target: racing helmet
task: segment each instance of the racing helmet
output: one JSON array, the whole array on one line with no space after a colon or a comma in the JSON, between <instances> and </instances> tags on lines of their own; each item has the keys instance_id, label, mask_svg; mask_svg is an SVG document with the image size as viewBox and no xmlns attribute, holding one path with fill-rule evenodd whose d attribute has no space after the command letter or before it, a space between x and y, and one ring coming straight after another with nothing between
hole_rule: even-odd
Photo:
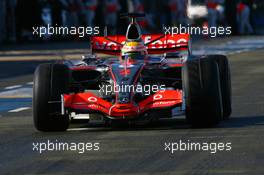
<instances>
[{"instance_id":1,"label":"racing helmet","mask_svg":"<svg viewBox=\"0 0 264 175\"><path fill-rule=\"evenodd\" d=\"M145 45L144 46L143 42L136 41L132 41L130 42L126 42L122 49L121 50L122 61L123 60L127 59L132 60L144 60L147 56L147 49Z\"/></svg>"}]
</instances>

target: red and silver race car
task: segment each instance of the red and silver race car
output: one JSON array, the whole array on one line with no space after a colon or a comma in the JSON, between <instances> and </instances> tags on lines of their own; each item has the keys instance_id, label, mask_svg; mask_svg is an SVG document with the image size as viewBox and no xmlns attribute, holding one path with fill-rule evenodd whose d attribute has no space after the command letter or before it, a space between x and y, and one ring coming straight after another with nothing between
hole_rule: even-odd
<instances>
[{"instance_id":1,"label":"red and silver race car","mask_svg":"<svg viewBox=\"0 0 264 175\"><path fill-rule=\"evenodd\" d=\"M102 116L105 120L113 122L138 120L143 119L171 118L180 115L185 115L188 121L192 126L199 127L210 127L218 124L221 120L229 118L231 111L231 85L229 65L226 57L221 55L195 56L191 54L190 37L188 34L167 35L163 34L158 34L142 35L139 26L136 21L137 17L144 16L140 14L127 14L126 16L132 19L128 27L126 35L106 36L95 36L91 38L91 43L92 55L86 56L81 60L69 60L52 64L41 64L36 70L34 76L33 99L33 116L36 129L43 131L63 131L67 129L73 116L88 114L89 116L98 115ZM95 53L101 53L111 55L111 57L98 57Z\"/></svg>"}]
</instances>

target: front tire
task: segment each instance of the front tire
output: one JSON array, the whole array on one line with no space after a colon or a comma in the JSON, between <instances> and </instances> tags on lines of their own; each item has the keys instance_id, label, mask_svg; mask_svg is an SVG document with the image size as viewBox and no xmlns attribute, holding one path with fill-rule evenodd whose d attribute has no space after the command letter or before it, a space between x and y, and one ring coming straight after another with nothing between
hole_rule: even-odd
<instances>
[{"instance_id":1,"label":"front tire","mask_svg":"<svg viewBox=\"0 0 264 175\"><path fill-rule=\"evenodd\" d=\"M183 86L185 95L186 103L186 117L189 123L194 127L211 127L217 125L222 119L222 105L221 90L219 76L219 71L218 66L214 60L206 58L201 58L187 61L183 69Z\"/></svg>"},{"instance_id":2,"label":"front tire","mask_svg":"<svg viewBox=\"0 0 264 175\"><path fill-rule=\"evenodd\" d=\"M222 99L223 107L223 118L225 119L229 119L232 111L232 107L231 105L232 101L231 98L232 94L231 87L231 76L229 64L227 57L223 55L211 55L210 54L209 59L214 59L218 65L219 69L221 86Z\"/></svg>"},{"instance_id":3,"label":"front tire","mask_svg":"<svg viewBox=\"0 0 264 175\"><path fill-rule=\"evenodd\" d=\"M66 114L62 115L63 110L62 101L62 94L68 93L69 75L69 71L66 65L60 64L40 64L34 74L33 97L33 117L35 128L40 131L66 131L69 125L69 116Z\"/></svg>"}]
</instances>

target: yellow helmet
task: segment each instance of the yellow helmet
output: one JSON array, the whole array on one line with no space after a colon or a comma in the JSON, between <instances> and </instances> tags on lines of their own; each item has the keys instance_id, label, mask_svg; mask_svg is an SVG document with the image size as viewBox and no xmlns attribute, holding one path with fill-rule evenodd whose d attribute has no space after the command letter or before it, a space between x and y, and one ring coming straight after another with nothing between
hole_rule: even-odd
<instances>
[{"instance_id":1,"label":"yellow helmet","mask_svg":"<svg viewBox=\"0 0 264 175\"><path fill-rule=\"evenodd\" d=\"M147 49L145 45L144 46L143 42L133 41L129 42L126 42L122 49L121 48L122 59L126 59L124 58L127 57L131 59L139 60L143 60L147 55Z\"/></svg>"}]
</instances>

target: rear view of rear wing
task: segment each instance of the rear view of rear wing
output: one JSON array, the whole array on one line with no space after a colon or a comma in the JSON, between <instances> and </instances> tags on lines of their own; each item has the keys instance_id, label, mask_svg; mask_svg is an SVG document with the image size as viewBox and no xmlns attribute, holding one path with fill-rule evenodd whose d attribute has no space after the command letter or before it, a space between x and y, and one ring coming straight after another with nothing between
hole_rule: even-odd
<instances>
[{"instance_id":1,"label":"rear view of rear wing","mask_svg":"<svg viewBox=\"0 0 264 175\"><path fill-rule=\"evenodd\" d=\"M149 34L145 35L142 35L142 39L144 42L147 48L149 54L161 54L169 52L173 52L181 50L187 50L190 38L189 34L166 35L162 34L155 34L147 35ZM116 56L120 55L122 46L123 46L126 41L126 36L122 35L116 35L112 36L109 36L105 37L101 36L92 36L91 41L93 53L102 53L110 55L116 55Z\"/></svg>"}]
</instances>

